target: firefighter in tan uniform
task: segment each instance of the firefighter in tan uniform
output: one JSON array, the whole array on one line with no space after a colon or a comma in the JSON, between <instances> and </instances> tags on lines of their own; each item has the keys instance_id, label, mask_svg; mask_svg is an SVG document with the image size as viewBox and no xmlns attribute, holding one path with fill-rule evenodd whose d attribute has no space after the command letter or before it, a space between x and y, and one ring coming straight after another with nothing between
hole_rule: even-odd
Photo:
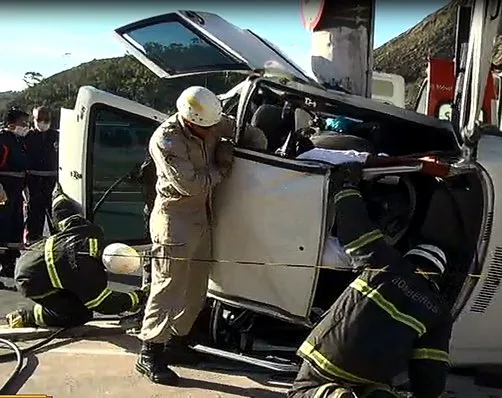
<instances>
[{"instance_id":1,"label":"firefighter in tan uniform","mask_svg":"<svg viewBox=\"0 0 502 398\"><path fill-rule=\"evenodd\" d=\"M190 362L195 354L189 349L186 338L205 302L210 268L210 264L207 260L211 259L211 197L214 187L229 174L232 164L233 146L221 138L234 138L235 121L230 117L222 114L221 104L215 94L203 87L194 86L187 89L181 94L176 103L178 112L166 120L153 134L149 144L149 151L157 169L156 197L150 220L150 230L152 241L152 269L150 294L146 305L140 338L144 342L135 368L155 383L175 385L179 379L175 372L169 369L168 365ZM267 141L261 130L249 127L243 132L243 146L256 149L266 149Z\"/></svg>"}]
</instances>

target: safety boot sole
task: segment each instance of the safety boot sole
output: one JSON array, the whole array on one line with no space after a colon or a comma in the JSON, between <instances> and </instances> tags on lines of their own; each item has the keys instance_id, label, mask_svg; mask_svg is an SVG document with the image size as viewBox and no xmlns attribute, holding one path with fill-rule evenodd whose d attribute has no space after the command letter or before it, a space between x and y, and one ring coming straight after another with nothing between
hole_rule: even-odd
<instances>
[{"instance_id":1,"label":"safety boot sole","mask_svg":"<svg viewBox=\"0 0 502 398\"><path fill-rule=\"evenodd\" d=\"M162 371L157 373L151 370L151 368L144 365L138 361L135 365L135 369L141 374L145 376L152 382L156 384L166 385L173 386L177 386L180 381L180 377L173 371L166 366Z\"/></svg>"}]
</instances>

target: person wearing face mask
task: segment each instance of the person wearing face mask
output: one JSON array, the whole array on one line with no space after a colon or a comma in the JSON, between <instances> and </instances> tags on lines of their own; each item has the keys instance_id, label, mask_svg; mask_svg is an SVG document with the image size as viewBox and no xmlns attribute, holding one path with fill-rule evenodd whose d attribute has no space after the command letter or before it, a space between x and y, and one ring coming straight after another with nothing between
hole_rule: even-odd
<instances>
[{"instance_id":1,"label":"person wearing face mask","mask_svg":"<svg viewBox=\"0 0 502 398\"><path fill-rule=\"evenodd\" d=\"M20 249L22 244L23 228L23 191L25 180L27 161L25 150L25 137L29 129L29 115L25 112L18 108L11 108L6 114L4 122L5 127L0 132L0 183L4 190L6 200L0 204L0 240L0 261L2 268L0 275L13 278L16 260L20 255Z\"/></svg>"},{"instance_id":2,"label":"person wearing face mask","mask_svg":"<svg viewBox=\"0 0 502 398\"><path fill-rule=\"evenodd\" d=\"M33 113L33 127L28 133L26 137L26 147L28 163L27 170L27 183L28 201L26 222L25 229L25 243L28 245L42 238L46 215L50 208L51 202L51 194L56 184L58 171L58 145L59 132L51 128L51 118L49 109L43 106L34 108Z\"/></svg>"},{"instance_id":3,"label":"person wearing face mask","mask_svg":"<svg viewBox=\"0 0 502 398\"><path fill-rule=\"evenodd\" d=\"M151 286L139 337L142 341L141 351L135 369L155 383L176 385L180 379L167 365L195 364L199 357L190 349L188 336L205 303L210 269L211 252L212 196L213 190L230 172L232 166L233 148L231 141L235 132L235 119L223 114L220 101L214 93L204 87L192 86L183 91L176 102L177 112L161 124L153 134L149 143L149 152L154 162L157 176L155 200L150 219L150 233L152 241ZM246 142L240 144L255 149L265 149L268 145L263 131L253 127L248 127L242 132Z\"/></svg>"}]
</instances>

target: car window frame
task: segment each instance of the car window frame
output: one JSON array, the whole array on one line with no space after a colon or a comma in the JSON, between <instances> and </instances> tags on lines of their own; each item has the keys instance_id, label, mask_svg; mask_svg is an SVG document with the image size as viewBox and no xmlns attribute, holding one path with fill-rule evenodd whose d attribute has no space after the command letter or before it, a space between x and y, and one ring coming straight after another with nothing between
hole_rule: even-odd
<instances>
[{"instance_id":1,"label":"car window frame","mask_svg":"<svg viewBox=\"0 0 502 398\"><path fill-rule=\"evenodd\" d=\"M94 177L95 163L94 147L96 140L96 125L97 113L103 110L110 110L115 113L121 115L150 122L157 127L153 127L152 134L155 130L162 122L142 115L124 110L111 105L99 102L96 102L90 107L89 112L88 133L86 143L86 170L85 174L86 178L85 184L86 188L86 210L87 218L92 222L94 222L94 216L93 209L96 203L93 198L94 194ZM130 239L122 239L120 242L132 244L141 244L150 243L143 237L134 237ZM145 147L145 156L148 149L148 141Z\"/></svg>"}]
</instances>

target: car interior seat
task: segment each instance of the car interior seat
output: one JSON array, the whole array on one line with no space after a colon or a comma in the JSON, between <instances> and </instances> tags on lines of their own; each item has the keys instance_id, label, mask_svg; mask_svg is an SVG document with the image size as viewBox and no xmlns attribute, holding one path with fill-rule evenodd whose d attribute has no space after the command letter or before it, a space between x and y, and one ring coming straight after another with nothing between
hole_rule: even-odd
<instances>
[{"instance_id":1,"label":"car interior seat","mask_svg":"<svg viewBox=\"0 0 502 398\"><path fill-rule=\"evenodd\" d=\"M250 124L254 127L261 129L264 133L268 141L268 146L267 151L272 153L283 144L291 130L291 120L283 118L283 110L281 106L266 104L261 104L252 117Z\"/></svg>"},{"instance_id":2,"label":"car interior seat","mask_svg":"<svg viewBox=\"0 0 502 398\"><path fill-rule=\"evenodd\" d=\"M332 132L322 131L323 132L311 136L310 139L316 148L339 150L354 150L360 152L364 152L375 153L375 148L369 140L356 136Z\"/></svg>"}]
</instances>

